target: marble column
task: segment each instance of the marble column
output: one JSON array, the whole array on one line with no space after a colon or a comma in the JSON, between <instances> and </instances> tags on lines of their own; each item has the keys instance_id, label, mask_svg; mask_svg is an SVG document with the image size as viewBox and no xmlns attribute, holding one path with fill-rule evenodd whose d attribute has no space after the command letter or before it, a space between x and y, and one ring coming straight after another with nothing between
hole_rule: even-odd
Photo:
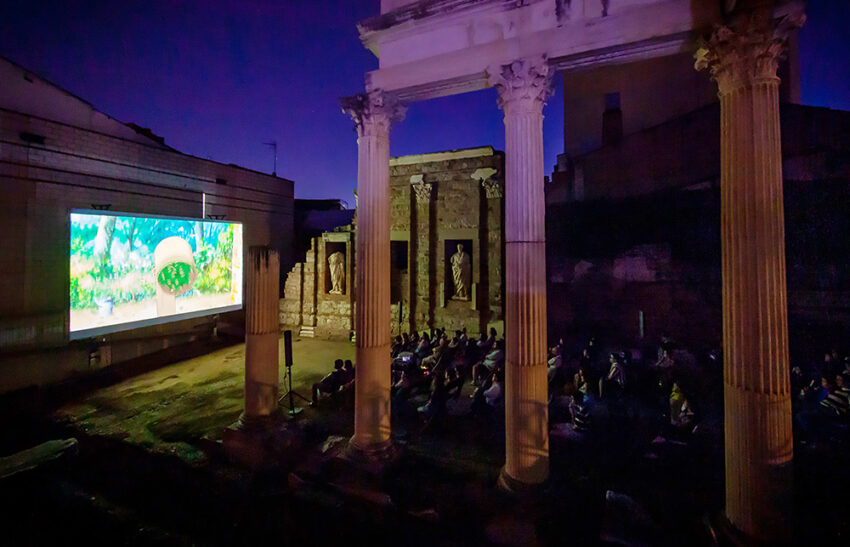
<instances>
[{"instance_id":1,"label":"marble column","mask_svg":"<svg viewBox=\"0 0 850 547\"><path fill-rule=\"evenodd\" d=\"M245 381L245 409L242 421L246 425L260 424L278 415L279 357L279 256L276 250L261 246L251 246L248 251L247 272L247 288L245 304L246 328Z\"/></svg>"},{"instance_id":2,"label":"marble column","mask_svg":"<svg viewBox=\"0 0 850 547\"><path fill-rule=\"evenodd\" d=\"M721 195L722 303L724 362L726 515L732 525L749 537L766 541L791 539L793 449L789 371L782 164L779 111L777 66L788 32L802 24L804 15L787 16L776 25L770 7L732 15L728 26L719 26L697 54L697 69L709 68L718 85L721 104Z\"/></svg>"},{"instance_id":3,"label":"marble column","mask_svg":"<svg viewBox=\"0 0 850 547\"><path fill-rule=\"evenodd\" d=\"M355 255L356 266L355 295L356 364L355 375L355 430L349 446L353 455L370 459L380 459L391 454L390 425L390 345L391 341L390 280L390 201L389 178L389 130L392 122L403 117L404 109L393 97L377 90L341 100L343 110L353 118L358 138L358 159L357 188L358 204Z\"/></svg>"},{"instance_id":4,"label":"marble column","mask_svg":"<svg viewBox=\"0 0 850 547\"><path fill-rule=\"evenodd\" d=\"M506 289L506 377L505 382L506 420L506 462L500 477L500 485L510 489L542 483L548 478L549 466L548 433L547 353L544 168L542 126L543 120L542 109L552 90L549 67L544 57L521 59L508 65L494 67L488 70L488 79L497 89L506 129L505 187Z\"/></svg>"}]
</instances>

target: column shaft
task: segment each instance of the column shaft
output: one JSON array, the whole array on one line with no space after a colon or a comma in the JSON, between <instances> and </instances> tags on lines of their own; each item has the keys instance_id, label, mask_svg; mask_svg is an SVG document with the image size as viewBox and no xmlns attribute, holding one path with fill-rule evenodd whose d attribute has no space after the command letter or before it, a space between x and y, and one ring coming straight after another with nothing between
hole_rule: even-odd
<instances>
[{"instance_id":1,"label":"column shaft","mask_svg":"<svg viewBox=\"0 0 850 547\"><path fill-rule=\"evenodd\" d=\"M279 281L279 256L277 252L267 247L251 246L249 250L247 265L247 288L245 306L246 322L245 387L245 416L247 420L267 417L275 413L278 407L279 363L278 331Z\"/></svg>"},{"instance_id":2,"label":"column shaft","mask_svg":"<svg viewBox=\"0 0 850 547\"><path fill-rule=\"evenodd\" d=\"M351 443L355 448L370 451L390 443L390 320L390 243L389 146L388 129L376 125L358 139L358 221L356 239L356 312L355 320L356 338L355 430Z\"/></svg>"},{"instance_id":3,"label":"column shaft","mask_svg":"<svg viewBox=\"0 0 850 547\"><path fill-rule=\"evenodd\" d=\"M505 167L506 309L505 321L506 353L505 403L506 407L506 460L501 483L510 487L513 481L527 486L542 483L549 477L548 429L548 405L546 348L545 209L543 163L542 108L551 91L548 67L544 58L517 61L488 71L499 92L500 103L505 113L506 143Z\"/></svg>"},{"instance_id":4,"label":"column shaft","mask_svg":"<svg viewBox=\"0 0 850 547\"><path fill-rule=\"evenodd\" d=\"M764 541L787 541L791 539L793 447L789 367L782 165L777 66L789 33L803 24L805 15L791 12L776 24L770 3L741 3L741 9L730 16L729 25L718 27L697 54L696 69L709 68L719 87L721 102L721 224L725 426L726 516L733 525L752 538Z\"/></svg>"},{"instance_id":5,"label":"column shaft","mask_svg":"<svg viewBox=\"0 0 850 547\"><path fill-rule=\"evenodd\" d=\"M766 538L787 538L792 486L791 469L793 454L788 346L783 197L778 91L778 79L742 87L721 97L721 208L723 330L725 401L726 482L726 515L734 525L752 536Z\"/></svg>"}]
</instances>

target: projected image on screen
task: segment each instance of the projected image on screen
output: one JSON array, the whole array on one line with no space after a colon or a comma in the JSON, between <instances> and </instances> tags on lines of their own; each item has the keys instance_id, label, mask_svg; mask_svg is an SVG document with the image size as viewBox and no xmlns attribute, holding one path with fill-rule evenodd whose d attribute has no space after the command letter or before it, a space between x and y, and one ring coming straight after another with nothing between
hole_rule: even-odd
<instances>
[{"instance_id":1,"label":"projected image on screen","mask_svg":"<svg viewBox=\"0 0 850 547\"><path fill-rule=\"evenodd\" d=\"M242 225L238 223L73 212L70 219L70 330L72 338L97 334L237 308L242 305Z\"/></svg>"}]
</instances>

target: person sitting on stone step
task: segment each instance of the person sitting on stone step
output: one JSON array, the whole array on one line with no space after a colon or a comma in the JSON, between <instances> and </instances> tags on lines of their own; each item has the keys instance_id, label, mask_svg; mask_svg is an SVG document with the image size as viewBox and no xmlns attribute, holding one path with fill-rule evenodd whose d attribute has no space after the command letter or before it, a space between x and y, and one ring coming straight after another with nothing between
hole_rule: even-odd
<instances>
[{"instance_id":1,"label":"person sitting on stone step","mask_svg":"<svg viewBox=\"0 0 850 547\"><path fill-rule=\"evenodd\" d=\"M334 363L334 370L328 374L318 382L312 385L312 399L311 406L315 406L318 404L319 394L331 395L340 389L345 384L346 373L344 369L344 364L342 359L337 359Z\"/></svg>"}]
</instances>

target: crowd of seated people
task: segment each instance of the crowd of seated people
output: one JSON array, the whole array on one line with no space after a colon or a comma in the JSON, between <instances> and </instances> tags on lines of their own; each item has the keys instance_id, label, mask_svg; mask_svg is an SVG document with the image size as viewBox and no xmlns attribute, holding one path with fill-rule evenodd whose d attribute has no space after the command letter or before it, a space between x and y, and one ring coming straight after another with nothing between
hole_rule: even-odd
<instances>
[{"instance_id":1,"label":"crowd of seated people","mask_svg":"<svg viewBox=\"0 0 850 547\"><path fill-rule=\"evenodd\" d=\"M594 337L581 346L570 348L561 339L549 348L548 369L550 433L557 443L560 438L569 444L634 437L637 431L649 440L646 455L659 451L658 445L686 445L701 435L714 435L719 445L723 409L722 358L718 351L695 354L663 336L657 348L639 350L603 348ZM471 338L464 329L452 332L438 328L418 333L401 333L392 343L392 394L394 401L409 402L427 427L438 425L447 416L447 403L460 397L464 385L471 384L471 414L498 422L504 409L505 379L505 340L497 337L495 328ZM850 358L832 349L813 363L792 363L790 382L793 395L792 404L795 442L814 445L850 439ZM314 405L323 398L332 397L353 387L354 369L350 361L337 360L332 371L312 387Z\"/></svg>"},{"instance_id":2,"label":"crowd of seated people","mask_svg":"<svg viewBox=\"0 0 850 547\"><path fill-rule=\"evenodd\" d=\"M657 349L647 350L624 349L603 351L595 337L579 348L568 348L561 339L549 349L548 369L550 438L552 443L571 448L605 445L608 453L634 451L653 459L661 450L658 444L686 445L699 436L700 428L709 431L705 413L699 411L713 405L716 413L717 400L706 377L719 374L721 370L716 365L717 353L708 353L700 360L684 348L678 347L665 337Z\"/></svg>"},{"instance_id":3,"label":"crowd of seated people","mask_svg":"<svg viewBox=\"0 0 850 547\"><path fill-rule=\"evenodd\" d=\"M413 399L427 396L427 401L415 407L427 430L440 425L446 415L448 402L461 396L463 386L471 381L474 385L472 413L483 415L488 415L502 403L504 390L504 340L497 339L497 331L493 328L481 333L478 338L470 338L465 328L452 332L438 328L420 333L403 333L394 339L391 350L392 364L392 394L395 404L411 403Z\"/></svg>"},{"instance_id":4,"label":"crowd of seated people","mask_svg":"<svg viewBox=\"0 0 850 547\"><path fill-rule=\"evenodd\" d=\"M794 366L791 370L791 389L795 396L792 402L792 408L794 413L795 439L802 443L816 446L848 440L850 429L850 356L841 357L836 349L825 353L821 362Z\"/></svg>"}]
</instances>

